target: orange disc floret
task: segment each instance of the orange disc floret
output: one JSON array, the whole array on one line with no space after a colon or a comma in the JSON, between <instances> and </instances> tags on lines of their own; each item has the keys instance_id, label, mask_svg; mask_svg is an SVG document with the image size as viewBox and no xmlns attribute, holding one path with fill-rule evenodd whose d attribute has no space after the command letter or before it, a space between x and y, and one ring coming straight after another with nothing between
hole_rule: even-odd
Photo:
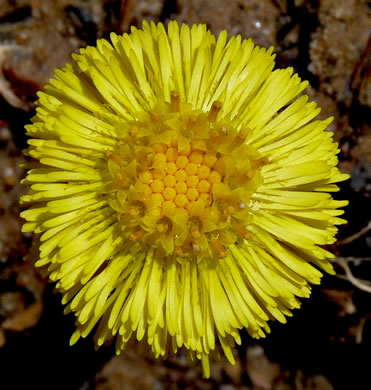
<instances>
[{"instance_id":1,"label":"orange disc floret","mask_svg":"<svg viewBox=\"0 0 371 390\"><path fill-rule=\"evenodd\" d=\"M175 163L173 162L168 162L166 165L165 170L167 173L167 174L171 175L175 174L176 170L177 172L177 167Z\"/></svg>"},{"instance_id":2,"label":"orange disc floret","mask_svg":"<svg viewBox=\"0 0 371 390\"><path fill-rule=\"evenodd\" d=\"M145 171L141 171L138 176L139 179L142 183L147 184L151 182L153 178L153 177L150 171L148 170L143 170Z\"/></svg>"},{"instance_id":3,"label":"orange disc floret","mask_svg":"<svg viewBox=\"0 0 371 390\"><path fill-rule=\"evenodd\" d=\"M176 193L179 194L183 194L187 192L187 187L186 183L182 181L183 182L178 182L175 187Z\"/></svg>"},{"instance_id":4,"label":"orange disc floret","mask_svg":"<svg viewBox=\"0 0 371 390\"><path fill-rule=\"evenodd\" d=\"M176 206L180 208L184 208L188 202L188 200L185 194L178 194L175 198L174 202Z\"/></svg>"},{"instance_id":5,"label":"orange disc floret","mask_svg":"<svg viewBox=\"0 0 371 390\"><path fill-rule=\"evenodd\" d=\"M167 200L173 200L176 196L177 192L174 188L170 187L168 187L164 189L163 193L163 197Z\"/></svg>"},{"instance_id":6,"label":"orange disc floret","mask_svg":"<svg viewBox=\"0 0 371 390\"><path fill-rule=\"evenodd\" d=\"M163 180L166 187L174 187L176 183L176 179L174 175L167 175Z\"/></svg>"},{"instance_id":7,"label":"orange disc floret","mask_svg":"<svg viewBox=\"0 0 371 390\"><path fill-rule=\"evenodd\" d=\"M162 180L154 179L151 184L151 188L154 193L161 193L164 189L164 182Z\"/></svg>"},{"instance_id":8,"label":"orange disc floret","mask_svg":"<svg viewBox=\"0 0 371 390\"><path fill-rule=\"evenodd\" d=\"M210 168L209 167L205 165L201 165L198 169L198 177L201 179L205 179L209 176L210 172Z\"/></svg>"},{"instance_id":9,"label":"orange disc floret","mask_svg":"<svg viewBox=\"0 0 371 390\"><path fill-rule=\"evenodd\" d=\"M203 179L198 183L197 187L198 191L202 193L207 193L210 189L210 185L209 181Z\"/></svg>"},{"instance_id":10,"label":"orange disc floret","mask_svg":"<svg viewBox=\"0 0 371 390\"><path fill-rule=\"evenodd\" d=\"M183 155L182 155L177 158L176 163L177 168L182 169L183 169L187 166L189 161L187 157Z\"/></svg>"},{"instance_id":11,"label":"orange disc floret","mask_svg":"<svg viewBox=\"0 0 371 390\"><path fill-rule=\"evenodd\" d=\"M186 180L187 186L191 188L196 187L199 182L199 180L198 176L194 175L190 176L188 176Z\"/></svg>"},{"instance_id":12,"label":"orange disc floret","mask_svg":"<svg viewBox=\"0 0 371 390\"><path fill-rule=\"evenodd\" d=\"M199 200L203 201L206 207L210 206L212 202L212 198L210 194L208 193L201 193L199 196Z\"/></svg>"},{"instance_id":13,"label":"orange disc floret","mask_svg":"<svg viewBox=\"0 0 371 390\"><path fill-rule=\"evenodd\" d=\"M189 163L185 168L185 170L188 176L195 175L197 173L198 169L198 168L197 164L193 163Z\"/></svg>"},{"instance_id":14,"label":"orange disc floret","mask_svg":"<svg viewBox=\"0 0 371 390\"><path fill-rule=\"evenodd\" d=\"M186 181L187 177L188 177L186 172L182 169L181 169L176 172L175 177L177 182L182 182Z\"/></svg>"},{"instance_id":15,"label":"orange disc floret","mask_svg":"<svg viewBox=\"0 0 371 390\"><path fill-rule=\"evenodd\" d=\"M164 169L153 169L152 171L152 175L154 179L158 179L162 180L165 176L165 172Z\"/></svg>"},{"instance_id":16,"label":"orange disc floret","mask_svg":"<svg viewBox=\"0 0 371 390\"><path fill-rule=\"evenodd\" d=\"M189 201L193 201L197 199L199 195L199 191L195 188L190 188L187 190L187 194L186 194Z\"/></svg>"},{"instance_id":17,"label":"orange disc floret","mask_svg":"<svg viewBox=\"0 0 371 390\"><path fill-rule=\"evenodd\" d=\"M221 183L222 179L222 177L220 173L214 170L212 170L209 175L208 177L208 181L212 184L217 184Z\"/></svg>"}]
</instances>

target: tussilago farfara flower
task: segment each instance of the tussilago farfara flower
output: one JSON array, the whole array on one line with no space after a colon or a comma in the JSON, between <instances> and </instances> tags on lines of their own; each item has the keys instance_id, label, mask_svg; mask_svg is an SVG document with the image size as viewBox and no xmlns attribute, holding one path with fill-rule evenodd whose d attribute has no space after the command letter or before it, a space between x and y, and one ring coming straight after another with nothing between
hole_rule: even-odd
<instances>
[{"instance_id":1,"label":"tussilago farfara flower","mask_svg":"<svg viewBox=\"0 0 371 390\"><path fill-rule=\"evenodd\" d=\"M296 297L309 297L311 284L319 284L322 274L319 269L333 273L329 260L333 255L320 246L334 243L341 209L347 202L333 200L329 193L338 189L335 183L348 178L336 169L338 149L326 127L333 120L313 120L321 110L304 95L298 97L307 85L291 69L275 70L273 50L255 47L252 41L234 35L228 40L225 30L216 39L204 25L181 26L171 21L167 32L162 24L143 24L143 28L121 36L111 35L112 44L100 39L95 47L87 47L74 57L77 65L58 70L44 93L39 94L37 113L27 131L30 138L27 154L35 159L24 182L32 186L21 202L31 206L21 214L26 220L24 231L38 233L40 255L36 265L44 268L62 295L68 310L75 313L77 326L70 343L87 336L97 324L95 339L98 346L115 338L117 354L135 339L149 345L155 356L168 356L185 346L191 359L202 359L205 374L209 375L209 356L218 340L229 361L234 362L232 347L240 342L239 329L246 328L251 337L262 337L269 331L268 320L282 321L301 305Z\"/></svg>"}]
</instances>

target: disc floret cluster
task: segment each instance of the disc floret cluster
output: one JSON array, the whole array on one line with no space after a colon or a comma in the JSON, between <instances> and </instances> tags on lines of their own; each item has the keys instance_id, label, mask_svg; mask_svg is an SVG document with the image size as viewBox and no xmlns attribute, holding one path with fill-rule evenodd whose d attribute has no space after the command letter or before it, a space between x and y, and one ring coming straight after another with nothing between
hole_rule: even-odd
<instances>
[{"instance_id":1,"label":"disc floret cluster","mask_svg":"<svg viewBox=\"0 0 371 390\"><path fill-rule=\"evenodd\" d=\"M111 203L113 208L120 214L120 220L123 233L141 250L146 243L150 247L155 248L158 255L197 256L225 257L228 245L248 238L249 234L247 227L250 219L249 204L251 196L261 182L260 168L265 162L253 147L246 145L248 131L238 132L229 119L216 120L221 105L216 101L208 113L198 110L192 110L189 104L179 102L179 97L173 94L171 103L159 105L150 113L128 124L120 133L120 141L116 150L107 153L108 168L112 176L115 195Z\"/></svg>"}]
</instances>

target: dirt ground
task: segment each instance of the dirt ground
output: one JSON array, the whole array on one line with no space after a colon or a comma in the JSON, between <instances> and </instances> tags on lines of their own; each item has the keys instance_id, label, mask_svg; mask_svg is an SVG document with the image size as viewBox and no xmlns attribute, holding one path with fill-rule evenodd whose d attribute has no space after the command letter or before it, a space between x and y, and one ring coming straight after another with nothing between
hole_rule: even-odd
<instances>
[{"instance_id":1,"label":"dirt ground","mask_svg":"<svg viewBox=\"0 0 371 390\"><path fill-rule=\"evenodd\" d=\"M60 0L0 0L0 390L13 390L29 388L42 389L87 390L146 389L294 390L371 389L371 218L370 214L371 174L371 38L371 2L366 0ZM230 33L253 38L256 44L275 47L278 67L292 66L299 75L311 83L307 93L322 106L321 117L335 116L331 129L340 145L340 168L352 176L335 196L350 201L345 214L348 224L340 228L339 241L331 249L337 256L334 260L337 276L325 277L321 285L314 288L310 299L305 300L286 325L272 323L272 334L262 341L253 341L242 331L242 344L236 351L236 366L231 366L223 360L213 362L210 380L202 379L201 366L189 364L183 356L164 362L129 350L117 358L110 347L95 351L91 337L70 348L68 342L74 327L73 315L64 315L59 295L53 294L53 289L23 257L30 249L31 235L21 233L19 196L27 190L19 184L25 172L19 165L23 161L22 150L26 145L24 126L34 114L36 92L45 85L56 67L62 66L80 47L92 44L100 37L107 37L111 31L121 33L129 31L131 25L140 26L143 19L166 22L172 19L188 23L206 23L215 34L226 28Z\"/></svg>"}]
</instances>

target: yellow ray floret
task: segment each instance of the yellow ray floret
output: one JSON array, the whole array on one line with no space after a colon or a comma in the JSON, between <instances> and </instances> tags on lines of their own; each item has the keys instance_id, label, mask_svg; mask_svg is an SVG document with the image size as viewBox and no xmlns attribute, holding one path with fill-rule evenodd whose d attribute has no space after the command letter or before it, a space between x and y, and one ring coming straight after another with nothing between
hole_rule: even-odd
<instances>
[{"instance_id":1,"label":"yellow ray floret","mask_svg":"<svg viewBox=\"0 0 371 390\"><path fill-rule=\"evenodd\" d=\"M40 250L35 266L41 267L62 294L66 312L72 311L76 317L76 330L71 339L72 344L94 330L97 347L116 338L117 354L135 340L148 345L156 357L166 357L185 347L189 358L201 360L205 375L210 375L209 354L216 353L218 342L230 362L234 363L232 348L240 341L239 330L245 328L252 337L264 337L269 331L269 320L285 321L291 310L300 306L298 298L310 296L311 284L319 284L322 274L319 269L333 273L329 260L333 255L321 246L335 243L336 226L345 222L340 216L347 202L333 200L329 192L338 190L335 183L348 178L336 169L338 148L326 128L332 120L314 120L320 109L304 95L299 97L307 85L291 69L275 70L273 50L256 47L251 40L243 40L240 35L229 38L224 30L217 38L203 25L188 26L170 22L167 31L163 25L144 22L143 27L121 37L111 33L111 42L99 40L96 47L88 47L73 56L77 66L68 65L55 73L55 77L39 96L37 113L27 131L30 138L26 154L33 158L24 182L31 187L21 202L29 207L21 214L26 221L22 230L36 233L35 244Z\"/></svg>"}]
</instances>

